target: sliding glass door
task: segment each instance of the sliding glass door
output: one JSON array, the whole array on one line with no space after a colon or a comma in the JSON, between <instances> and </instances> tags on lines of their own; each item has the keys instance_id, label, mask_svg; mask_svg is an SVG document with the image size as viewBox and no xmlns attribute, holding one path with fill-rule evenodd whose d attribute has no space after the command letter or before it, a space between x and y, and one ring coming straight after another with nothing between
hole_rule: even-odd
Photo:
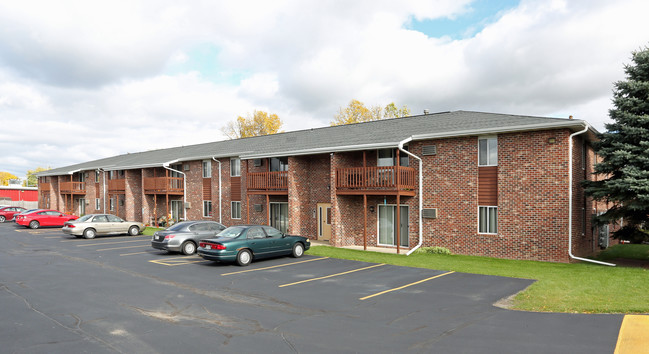
<instances>
[{"instance_id":1,"label":"sliding glass door","mask_svg":"<svg viewBox=\"0 0 649 354\"><path fill-rule=\"evenodd\" d=\"M400 227L400 246L405 247L409 247L408 222L408 206L400 206L400 225L396 225L396 205L378 205L378 223L379 245L388 245L395 246L397 245L396 234L397 227Z\"/></svg>"}]
</instances>

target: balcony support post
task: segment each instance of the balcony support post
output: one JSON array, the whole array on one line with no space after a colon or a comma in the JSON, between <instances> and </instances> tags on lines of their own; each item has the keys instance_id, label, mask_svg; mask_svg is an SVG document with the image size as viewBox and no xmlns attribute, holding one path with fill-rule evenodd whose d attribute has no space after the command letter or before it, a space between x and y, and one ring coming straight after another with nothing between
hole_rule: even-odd
<instances>
[{"instance_id":1,"label":"balcony support post","mask_svg":"<svg viewBox=\"0 0 649 354\"><path fill-rule=\"evenodd\" d=\"M363 194L364 204L364 227L363 240L363 244L364 250L367 250L367 208L368 210L367 202L367 194Z\"/></svg>"}]
</instances>

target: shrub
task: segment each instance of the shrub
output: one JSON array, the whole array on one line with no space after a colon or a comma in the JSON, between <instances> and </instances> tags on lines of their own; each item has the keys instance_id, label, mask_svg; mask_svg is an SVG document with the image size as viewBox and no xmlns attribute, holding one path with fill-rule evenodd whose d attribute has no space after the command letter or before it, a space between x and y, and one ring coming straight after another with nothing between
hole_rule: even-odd
<instances>
[{"instance_id":1,"label":"shrub","mask_svg":"<svg viewBox=\"0 0 649 354\"><path fill-rule=\"evenodd\" d=\"M439 247L435 246L437 247L424 247L420 248L415 252L417 253L436 254L451 255L451 253L449 249L443 247Z\"/></svg>"}]
</instances>

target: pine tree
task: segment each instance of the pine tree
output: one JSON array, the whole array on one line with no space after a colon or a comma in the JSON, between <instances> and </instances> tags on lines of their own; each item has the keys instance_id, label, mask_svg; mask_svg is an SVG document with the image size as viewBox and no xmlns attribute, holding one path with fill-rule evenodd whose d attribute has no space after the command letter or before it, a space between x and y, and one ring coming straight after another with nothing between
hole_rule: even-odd
<instances>
[{"instance_id":1,"label":"pine tree","mask_svg":"<svg viewBox=\"0 0 649 354\"><path fill-rule=\"evenodd\" d=\"M604 160L596 165L594 172L605 178L598 181L585 181L586 193L596 200L608 202L611 209L596 218L596 224L604 224L621 222L622 228L613 233L613 237L636 243L649 240L649 168L649 48L632 52L633 65L625 65L626 80L614 83L613 100L614 109L609 110L609 116L614 122L606 125L607 132L599 134L599 141L594 144L595 152Z\"/></svg>"}]
</instances>

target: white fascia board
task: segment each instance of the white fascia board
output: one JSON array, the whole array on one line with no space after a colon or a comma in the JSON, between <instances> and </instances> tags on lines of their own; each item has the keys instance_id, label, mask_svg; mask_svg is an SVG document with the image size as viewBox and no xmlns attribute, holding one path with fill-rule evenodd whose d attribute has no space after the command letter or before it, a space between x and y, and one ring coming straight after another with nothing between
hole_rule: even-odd
<instances>
[{"instance_id":1,"label":"white fascia board","mask_svg":"<svg viewBox=\"0 0 649 354\"><path fill-rule=\"evenodd\" d=\"M239 157L243 160L247 160L261 158L266 158L290 156L317 155L318 154L340 152L369 150L371 149L394 148L398 147L398 142L391 142L387 143L379 143L355 145L328 147L300 150L284 151L272 153L266 153L246 155L243 154Z\"/></svg>"},{"instance_id":2,"label":"white fascia board","mask_svg":"<svg viewBox=\"0 0 649 354\"><path fill-rule=\"evenodd\" d=\"M573 121L561 122L562 123L557 122L505 127L497 127L493 128L469 130L445 132L441 133L419 134L412 136L413 140L423 140L455 137L464 136L482 135L528 131L551 129L571 128L578 129L583 129L587 123L581 120L571 120ZM594 135L598 132L594 129L591 129Z\"/></svg>"}]
</instances>

